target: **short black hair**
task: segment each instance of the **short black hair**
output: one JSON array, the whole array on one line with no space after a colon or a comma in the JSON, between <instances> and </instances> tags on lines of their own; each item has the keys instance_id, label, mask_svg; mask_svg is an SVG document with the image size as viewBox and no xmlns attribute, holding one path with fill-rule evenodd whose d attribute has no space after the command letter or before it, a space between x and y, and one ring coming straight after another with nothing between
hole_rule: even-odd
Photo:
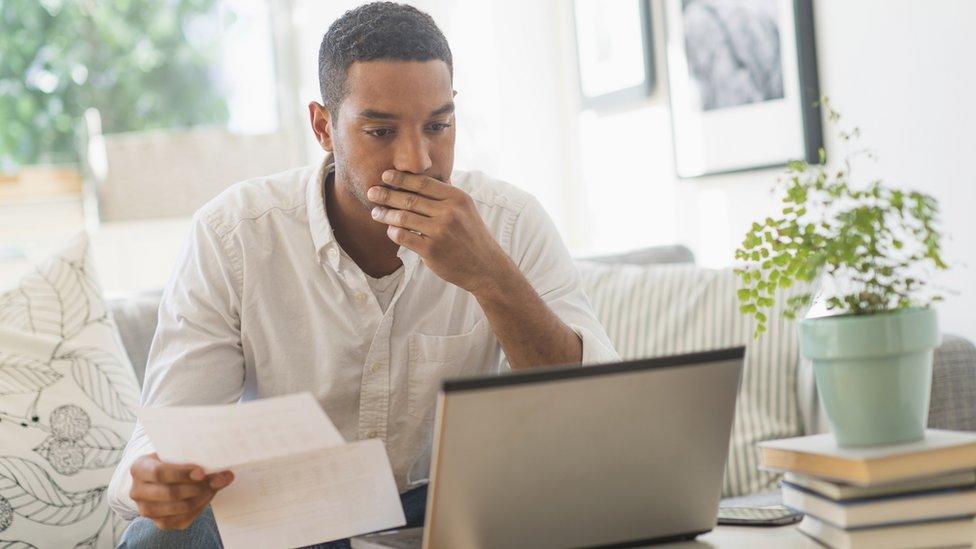
<instances>
[{"instance_id":1,"label":"short black hair","mask_svg":"<svg viewBox=\"0 0 976 549\"><path fill-rule=\"evenodd\" d=\"M453 66L451 50L443 34L429 15L409 5L392 2L373 2L348 11L331 25L322 40L319 53L319 79L323 103L333 116L337 114L339 106L346 93L345 86L348 68L355 62L386 59L410 61L442 60L446 63L453 79Z\"/></svg>"}]
</instances>

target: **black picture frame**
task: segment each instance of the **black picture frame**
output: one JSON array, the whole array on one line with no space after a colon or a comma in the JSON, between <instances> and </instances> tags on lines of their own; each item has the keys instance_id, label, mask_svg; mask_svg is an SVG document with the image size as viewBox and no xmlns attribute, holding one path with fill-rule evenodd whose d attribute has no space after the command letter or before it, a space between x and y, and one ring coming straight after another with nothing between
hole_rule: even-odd
<instances>
[{"instance_id":1,"label":"black picture frame","mask_svg":"<svg viewBox=\"0 0 976 549\"><path fill-rule=\"evenodd\" d=\"M573 0L574 20L574 36L576 40L576 59L579 91L582 109L604 110L621 108L646 100L654 91L656 83L653 38L652 13L649 0L629 0L636 5L640 30L644 78L640 83L604 93L589 95L583 82L590 76L581 58L581 51L583 47L580 34L587 31L580 26L580 4L589 0ZM620 1L608 2L600 0L601 7L608 6Z\"/></svg>"},{"instance_id":2,"label":"black picture frame","mask_svg":"<svg viewBox=\"0 0 976 549\"><path fill-rule=\"evenodd\" d=\"M769 155L762 161L750 161L749 157L758 158L763 157L762 153L742 155L748 159L738 164L733 160L712 163L702 154L703 159L695 169L689 169L689 162L683 160L691 155L681 147L690 147L689 143L682 139L682 124L690 123L683 114L679 103L688 97L680 91L690 89L691 85L677 86L675 82L690 75L677 73L687 68L687 63L674 63L686 59L688 45L683 41L677 45L673 33L689 0L666 0L666 49L675 169L679 178L687 179L773 168L786 165L789 161L801 159L811 163L819 163L819 150L824 146L820 107L820 93L817 64L812 0L778 0L781 8L786 7L791 16L792 26L791 48L783 48L786 53L795 52L795 62L784 57L781 64L795 63L795 73L782 75L793 80L784 83L785 89L796 91L794 96L784 95L779 101L791 101L793 114L789 120L778 119L779 128L788 127L794 130L790 136L796 141L789 154ZM746 115L737 127L748 130L729 137L728 141L747 151L751 139L743 139L743 134L755 141L762 131L761 124L749 124ZM708 124L699 120L693 130L706 134ZM700 137L700 142L710 138L716 141L723 141L713 136ZM709 114L706 110L699 118L705 119ZM749 108L762 102L744 105ZM735 105L729 109L742 108ZM766 117L772 121L776 117Z\"/></svg>"}]
</instances>

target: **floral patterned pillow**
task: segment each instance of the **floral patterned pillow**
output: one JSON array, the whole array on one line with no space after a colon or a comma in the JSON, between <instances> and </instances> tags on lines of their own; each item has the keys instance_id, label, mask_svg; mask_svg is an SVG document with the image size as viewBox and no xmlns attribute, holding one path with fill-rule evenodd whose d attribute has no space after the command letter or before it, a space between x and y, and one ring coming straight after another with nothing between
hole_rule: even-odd
<instances>
[{"instance_id":1,"label":"floral patterned pillow","mask_svg":"<svg viewBox=\"0 0 976 549\"><path fill-rule=\"evenodd\" d=\"M125 525L107 506L105 490L134 425L134 408L138 403L138 385L113 321L109 315L92 269L87 235L82 234L74 238L60 253L48 258L20 280L17 286L0 294L0 547L115 547Z\"/></svg>"}]
</instances>

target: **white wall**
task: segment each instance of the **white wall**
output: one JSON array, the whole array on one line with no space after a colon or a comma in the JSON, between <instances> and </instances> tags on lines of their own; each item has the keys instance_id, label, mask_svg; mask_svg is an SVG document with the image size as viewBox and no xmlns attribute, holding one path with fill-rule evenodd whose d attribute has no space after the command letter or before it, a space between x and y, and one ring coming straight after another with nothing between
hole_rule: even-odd
<instances>
[{"instance_id":1,"label":"white wall","mask_svg":"<svg viewBox=\"0 0 976 549\"><path fill-rule=\"evenodd\" d=\"M976 2L965 0L869 0L822 0L816 4L822 87L864 131L865 138L881 155L877 171L889 181L930 193L940 201L945 229L952 239L946 243L946 255L955 267L937 281L956 291L941 308L941 321L945 331L961 334L976 342L976 170L970 165L976 148L976 64L973 58L976 47L973 25L976 21Z\"/></svg>"},{"instance_id":2,"label":"white wall","mask_svg":"<svg viewBox=\"0 0 976 549\"><path fill-rule=\"evenodd\" d=\"M976 19L976 3L969 0L814 0L820 86L848 121L863 129L863 143L881 155L877 165L862 176L883 176L888 183L929 192L941 202L944 230L951 236L944 249L954 268L938 277L937 282L955 291L940 308L943 329L976 340L976 171L970 165L976 146L976 40L972 27ZM674 177L664 85L658 95L637 111L614 116L642 124L644 156L634 156L632 146L620 147L621 155L606 154L599 162L614 166L617 174L632 174L627 183L631 197L653 195L659 202L672 200L673 218L627 214L628 228L617 228L622 212L635 206L591 201L588 212L596 227L584 248L608 248L619 242L656 244L658 234L674 233L675 239L691 246L704 265L729 265L733 250L752 221L774 211L776 203L771 193L778 169L681 181ZM598 194L609 182L587 177L585 185L589 194ZM827 151L838 151L838 139L827 135ZM655 3L656 25L660 32L663 15L659 3ZM656 47L663 50L663 32L657 33ZM666 82L663 66L658 72L659 82ZM666 209L651 203L655 211Z\"/></svg>"}]
</instances>

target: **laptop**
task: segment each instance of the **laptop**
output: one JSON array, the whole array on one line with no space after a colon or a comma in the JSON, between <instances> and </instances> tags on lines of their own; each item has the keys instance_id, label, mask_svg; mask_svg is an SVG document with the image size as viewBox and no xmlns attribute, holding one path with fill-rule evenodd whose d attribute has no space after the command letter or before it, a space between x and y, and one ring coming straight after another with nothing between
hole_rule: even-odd
<instances>
[{"instance_id":1,"label":"laptop","mask_svg":"<svg viewBox=\"0 0 976 549\"><path fill-rule=\"evenodd\" d=\"M600 365L541 368L498 376L445 380L438 397L425 527L362 535L352 540L354 548L398 548L623 547L689 539L714 529L720 496L745 348L737 348Z\"/></svg>"}]
</instances>

